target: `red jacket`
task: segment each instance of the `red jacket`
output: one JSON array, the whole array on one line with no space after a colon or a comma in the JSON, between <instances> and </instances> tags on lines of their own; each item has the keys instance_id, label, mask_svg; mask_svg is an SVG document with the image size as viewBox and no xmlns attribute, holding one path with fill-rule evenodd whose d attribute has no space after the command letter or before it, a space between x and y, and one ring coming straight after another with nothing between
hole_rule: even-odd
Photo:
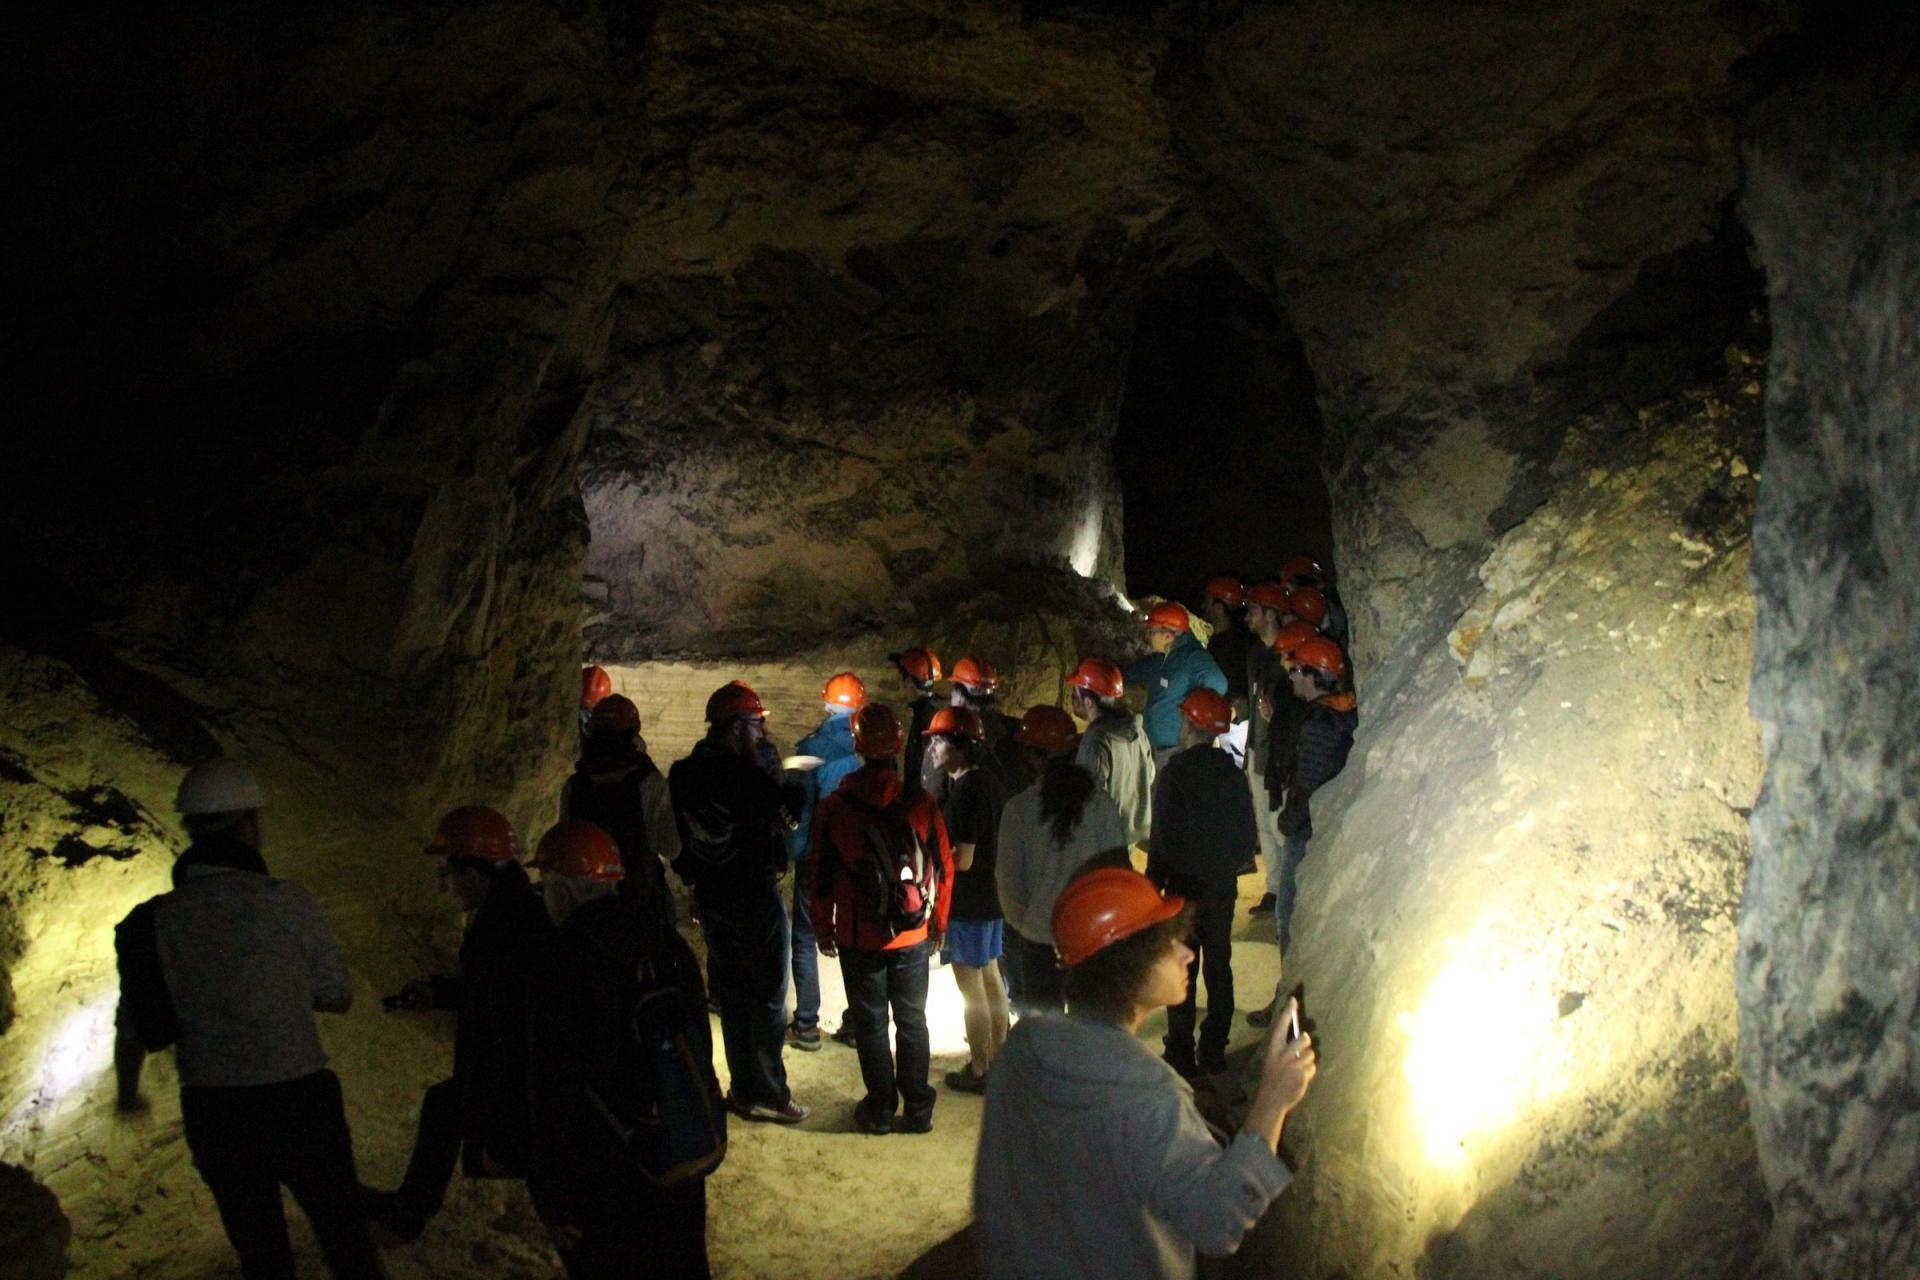
<instances>
[{"instance_id":1,"label":"red jacket","mask_svg":"<svg viewBox=\"0 0 1920 1280\"><path fill-rule=\"evenodd\" d=\"M868 856L867 828L869 816L899 800L910 823L934 857L937 880L932 916L934 932L946 931L954 871L949 839L938 808L926 793L917 789L903 796L903 781L888 762L869 763L846 777L835 792L822 799L814 814L809 862L813 878L810 895L812 925L818 937L831 938L838 948L865 951L900 949L927 939L928 929L924 926L892 937L878 915L878 904L864 900L865 877L852 874Z\"/></svg>"}]
</instances>

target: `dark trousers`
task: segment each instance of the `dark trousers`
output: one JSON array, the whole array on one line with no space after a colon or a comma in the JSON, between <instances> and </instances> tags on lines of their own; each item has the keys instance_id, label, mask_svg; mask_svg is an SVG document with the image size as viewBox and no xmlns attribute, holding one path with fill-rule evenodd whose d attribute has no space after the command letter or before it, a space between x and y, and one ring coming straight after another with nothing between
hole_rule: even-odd
<instances>
[{"instance_id":1,"label":"dark trousers","mask_svg":"<svg viewBox=\"0 0 1920 1280\"><path fill-rule=\"evenodd\" d=\"M1019 973L1020 995L1017 1006L1022 1015L1062 1012L1064 1005L1061 972L1052 946L1026 938L1008 927L1005 956L1010 966Z\"/></svg>"},{"instance_id":2,"label":"dark trousers","mask_svg":"<svg viewBox=\"0 0 1920 1280\"><path fill-rule=\"evenodd\" d=\"M431 1217L442 1207L462 1146L462 1119L459 1089L452 1078L431 1085L423 1096L415 1143L398 1195L405 1205L423 1217Z\"/></svg>"},{"instance_id":3,"label":"dark trousers","mask_svg":"<svg viewBox=\"0 0 1920 1280\"><path fill-rule=\"evenodd\" d=\"M929 952L925 941L912 946L888 951L841 950L840 963L866 1096L864 1106L871 1115L893 1116L898 1104L908 1122L930 1121L937 1096L929 1081L930 1039L925 1012L929 986ZM894 1047L890 1053L888 1039L889 1009L894 1027Z\"/></svg>"},{"instance_id":4,"label":"dark trousers","mask_svg":"<svg viewBox=\"0 0 1920 1280\"><path fill-rule=\"evenodd\" d=\"M699 900L701 923L708 947L708 965L711 994L719 1002L724 1051L731 1079L731 1094L741 1105L762 1104L782 1108L791 1100L782 1058L787 1022L786 1007L790 943L788 910L776 881L770 880L742 894Z\"/></svg>"},{"instance_id":5,"label":"dark trousers","mask_svg":"<svg viewBox=\"0 0 1920 1280\"><path fill-rule=\"evenodd\" d=\"M1188 995L1181 1005L1168 1007L1166 1045L1175 1055L1184 1056L1193 1052L1198 983L1203 973L1207 992L1207 1013L1200 1029L1199 1054L1202 1065L1223 1055L1230 1034L1234 1012L1233 976L1231 966L1231 930L1233 922L1234 893L1230 884L1209 889L1196 904L1193 946L1199 956L1189 968Z\"/></svg>"},{"instance_id":6,"label":"dark trousers","mask_svg":"<svg viewBox=\"0 0 1920 1280\"><path fill-rule=\"evenodd\" d=\"M1303 836L1285 836L1275 906L1276 940L1283 959L1291 942L1291 918L1297 899L1298 886L1297 882L1298 870L1307 853L1308 839Z\"/></svg>"},{"instance_id":7,"label":"dark trousers","mask_svg":"<svg viewBox=\"0 0 1920 1280\"><path fill-rule=\"evenodd\" d=\"M710 1273L705 1237L706 1203L704 1178L669 1189L653 1189L635 1175L613 1172L601 1184L599 1193L581 1216L581 1243L561 1256L567 1275L575 1280L629 1280L642 1275L660 1280L708 1280Z\"/></svg>"},{"instance_id":8,"label":"dark trousers","mask_svg":"<svg viewBox=\"0 0 1920 1280\"><path fill-rule=\"evenodd\" d=\"M295 1273L281 1196L284 1184L311 1222L331 1275L340 1280L376 1280L384 1274L363 1218L351 1141L338 1080L330 1070L323 1070L295 1080L267 1085L182 1088L181 1101L185 1136L194 1163L213 1196L246 1280L291 1280Z\"/></svg>"},{"instance_id":9,"label":"dark trousers","mask_svg":"<svg viewBox=\"0 0 1920 1280\"><path fill-rule=\"evenodd\" d=\"M791 905L791 958L795 1005L793 1021L799 1029L810 1030L817 1026L821 1001L817 944L810 917L810 886L806 875L796 872L793 878Z\"/></svg>"}]
</instances>

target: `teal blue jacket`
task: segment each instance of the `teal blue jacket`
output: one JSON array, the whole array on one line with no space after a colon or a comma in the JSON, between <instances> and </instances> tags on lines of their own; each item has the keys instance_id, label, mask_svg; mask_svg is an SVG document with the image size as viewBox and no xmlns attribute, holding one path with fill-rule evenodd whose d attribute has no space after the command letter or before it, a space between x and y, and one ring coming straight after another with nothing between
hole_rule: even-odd
<instances>
[{"instance_id":1,"label":"teal blue jacket","mask_svg":"<svg viewBox=\"0 0 1920 1280\"><path fill-rule=\"evenodd\" d=\"M1127 667L1123 674L1126 685L1145 687L1149 695L1142 720L1150 742L1156 750L1178 745L1181 720L1179 707L1182 700L1193 687L1208 687L1225 695L1228 686L1224 675L1208 651L1188 633L1179 633L1166 654L1150 653Z\"/></svg>"}]
</instances>

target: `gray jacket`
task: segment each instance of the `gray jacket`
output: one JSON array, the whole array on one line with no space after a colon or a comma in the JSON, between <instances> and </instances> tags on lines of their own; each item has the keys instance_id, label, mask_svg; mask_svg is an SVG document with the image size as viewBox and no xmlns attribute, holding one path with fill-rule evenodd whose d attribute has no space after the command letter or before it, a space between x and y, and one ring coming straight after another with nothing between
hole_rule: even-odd
<instances>
[{"instance_id":1,"label":"gray jacket","mask_svg":"<svg viewBox=\"0 0 1920 1280\"><path fill-rule=\"evenodd\" d=\"M1121 815L1129 847L1148 840L1152 817L1151 803L1155 771L1153 747L1139 718L1131 713L1120 715L1101 716L1090 723L1077 749L1076 762L1093 774L1097 784L1112 798Z\"/></svg>"},{"instance_id":2,"label":"gray jacket","mask_svg":"<svg viewBox=\"0 0 1920 1280\"><path fill-rule=\"evenodd\" d=\"M1197 1252L1229 1254L1290 1181L1290 1173L1263 1139L1243 1131L1223 1147L1193 1105L1191 1087L1142 1042L1115 1025L1068 1016L1026 1017L1014 1028L990 1073L974 1179L974 1208L981 1276L1041 1280L1109 1276L1139 1280L1195 1276Z\"/></svg>"}]
</instances>

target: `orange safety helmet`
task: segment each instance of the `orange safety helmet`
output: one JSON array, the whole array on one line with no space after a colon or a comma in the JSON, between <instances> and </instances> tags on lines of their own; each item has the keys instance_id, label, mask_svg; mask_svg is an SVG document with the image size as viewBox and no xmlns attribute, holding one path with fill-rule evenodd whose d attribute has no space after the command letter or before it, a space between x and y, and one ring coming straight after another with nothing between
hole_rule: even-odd
<instances>
[{"instance_id":1,"label":"orange safety helmet","mask_svg":"<svg viewBox=\"0 0 1920 1280\"><path fill-rule=\"evenodd\" d=\"M766 719L767 711L751 685L735 680L716 690L708 699L705 710L705 721L716 727L734 718L750 716Z\"/></svg>"},{"instance_id":2,"label":"orange safety helmet","mask_svg":"<svg viewBox=\"0 0 1920 1280\"><path fill-rule=\"evenodd\" d=\"M619 881L624 875L619 848L611 835L594 823L570 818L553 825L540 839L532 865L546 872L575 878L606 882Z\"/></svg>"},{"instance_id":3,"label":"orange safety helmet","mask_svg":"<svg viewBox=\"0 0 1920 1280\"><path fill-rule=\"evenodd\" d=\"M1175 602L1164 602L1154 606L1147 614L1143 625L1150 627L1162 627L1178 632L1189 632L1191 628L1189 614L1185 607Z\"/></svg>"},{"instance_id":4,"label":"orange safety helmet","mask_svg":"<svg viewBox=\"0 0 1920 1280\"><path fill-rule=\"evenodd\" d=\"M1216 575L1207 581L1204 588L1204 594L1208 597L1219 600L1230 607L1240 607L1248 601L1247 591L1240 581L1228 575Z\"/></svg>"},{"instance_id":5,"label":"orange safety helmet","mask_svg":"<svg viewBox=\"0 0 1920 1280\"><path fill-rule=\"evenodd\" d=\"M999 673L988 662L966 655L953 666L950 682L974 688L983 688L988 691L998 691L1001 685Z\"/></svg>"},{"instance_id":6,"label":"orange safety helmet","mask_svg":"<svg viewBox=\"0 0 1920 1280\"><path fill-rule=\"evenodd\" d=\"M904 733L896 715L890 707L877 703L865 703L852 717L851 731L856 755L863 761L890 759L898 754L904 744Z\"/></svg>"},{"instance_id":7,"label":"orange safety helmet","mask_svg":"<svg viewBox=\"0 0 1920 1280\"><path fill-rule=\"evenodd\" d=\"M1315 669L1330 678L1337 680L1346 674L1347 666L1345 657L1337 643L1325 636L1315 636L1301 643L1290 655L1292 662L1297 666Z\"/></svg>"},{"instance_id":8,"label":"orange safety helmet","mask_svg":"<svg viewBox=\"0 0 1920 1280\"><path fill-rule=\"evenodd\" d=\"M1289 592L1287 611L1317 627L1324 622L1328 614L1328 603L1324 594L1315 587L1298 587Z\"/></svg>"},{"instance_id":9,"label":"orange safety helmet","mask_svg":"<svg viewBox=\"0 0 1920 1280\"><path fill-rule=\"evenodd\" d=\"M1287 624L1279 629L1272 644L1272 650L1283 657L1293 653L1302 643L1319 636L1319 631L1311 624L1304 621L1296 621Z\"/></svg>"},{"instance_id":10,"label":"orange safety helmet","mask_svg":"<svg viewBox=\"0 0 1920 1280\"><path fill-rule=\"evenodd\" d=\"M1287 606L1288 589L1281 584L1269 581L1255 584L1247 590L1246 598L1249 606L1260 606L1284 611Z\"/></svg>"},{"instance_id":11,"label":"orange safety helmet","mask_svg":"<svg viewBox=\"0 0 1920 1280\"><path fill-rule=\"evenodd\" d=\"M611 694L600 700L589 714L586 730L590 736L635 732L641 729L641 718L637 706L623 695Z\"/></svg>"},{"instance_id":12,"label":"orange safety helmet","mask_svg":"<svg viewBox=\"0 0 1920 1280\"><path fill-rule=\"evenodd\" d=\"M1066 683L1103 698L1116 698L1124 695L1124 679L1121 669L1111 661L1097 657L1083 658L1067 678Z\"/></svg>"},{"instance_id":13,"label":"orange safety helmet","mask_svg":"<svg viewBox=\"0 0 1920 1280\"><path fill-rule=\"evenodd\" d=\"M926 730L927 735L945 734L970 738L977 742L985 742L984 726L978 713L970 708L948 706L936 710Z\"/></svg>"},{"instance_id":14,"label":"orange safety helmet","mask_svg":"<svg viewBox=\"0 0 1920 1280\"><path fill-rule=\"evenodd\" d=\"M1067 712L1056 706L1043 704L1029 708L1023 717L1021 725L1014 735L1016 741L1051 755L1072 749L1078 742L1080 735L1071 716Z\"/></svg>"},{"instance_id":15,"label":"orange safety helmet","mask_svg":"<svg viewBox=\"0 0 1920 1280\"><path fill-rule=\"evenodd\" d=\"M1325 570L1321 563L1311 555L1301 554L1290 559L1282 569L1282 578L1290 586L1317 586L1324 580Z\"/></svg>"},{"instance_id":16,"label":"orange safety helmet","mask_svg":"<svg viewBox=\"0 0 1920 1280\"><path fill-rule=\"evenodd\" d=\"M1203 686L1190 690L1181 701L1180 708L1183 717L1198 729L1216 735L1226 733L1231 725L1231 706L1226 697L1217 691Z\"/></svg>"},{"instance_id":17,"label":"orange safety helmet","mask_svg":"<svg viewBox=\"0 0 1920 1280\"><path fill-rule=\"evenodd\" d=\"M495 809L471 804L453 810L440 820L431 843L425 847L426 855L439 858L471 858L494 862L504 862L516 860L519 853L516 836L509 821Z\"/></svg>"},{"instance_id":18,"label":"orange safety helmet","mask_svg":"<svg viewBox=\"0 0 1920 1280\"><path fill-rule=\"evenodd\" d=\"M945 678L940 661L935 651L920 646L889 655L889 659L909 678L923 686Z\"/></svg>"},{"instance_id":19,"label":"orange safety helmet","mask_svg":"<svg viewBox=\"0 0 1920 1280\"><path fill-rule=\"evenodd\" d=\"M582 686L581 703L582 709L591 709L612 692L611 676L599 665L590 665L582 669Z\"/></svg>"},{"instance_id":20,"label":"orange safety helmet","mask_svg":"<svg viewBox=\"0 0 1920 1280\"><path fill-rule=\"evenodd\" d=\"M1184 897L1162 895L1145 876L1129 868L1103 867L1072 879L1058 895L1051 918L1058 959L1064 968L1077 965L1105 947L1173 917L1186 906Z\"/></svg>"},{"instance_id":21,"label":"orange safety helmet","mask_svg":"<svg viewBox=\"0 0 1920 1280\"><path fill-rule=\"evenodd\" d=\"M842 672L831 677L824 686L823 699L828 704L853 710L857 710L867 702L863 681L853 672Z\"/></svg>"}]
</instances>

